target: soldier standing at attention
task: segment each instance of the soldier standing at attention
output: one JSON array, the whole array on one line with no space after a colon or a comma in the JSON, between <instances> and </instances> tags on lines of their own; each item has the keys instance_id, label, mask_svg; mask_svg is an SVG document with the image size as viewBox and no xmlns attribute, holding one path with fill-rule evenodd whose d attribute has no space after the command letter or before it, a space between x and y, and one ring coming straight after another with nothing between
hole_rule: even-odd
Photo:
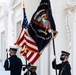
<instances>
[{"instance_id":1,"label":"soldier standing at attention","mask_svg":"<svg viewBox=\"0 0 76 75\"><path fill-rule=\"evenodd\" d=\"M4 67L6 71L10 71L10 75L21 75L22 65L22 63L21 59L16 56L17 48L10 48L9 51L10 57L5 60Z\"/></svg>"},{"instance_id":2,"label":"soldier standing at attention","mask_svg":"<svg viewBox=\"0 0 76 75\"><path fill-rule=\"evenodd\" d=\"M71 67L68 61L68 60L70 53L66 52L67 51L62 51L60 58L60 61L61 59L62 63L58 64L55 63L55 58L54 61L53 60L52 65L53 69L55 69L59 70L59 74L57 75L71 75Z\"/></svg>"}]
</instances>

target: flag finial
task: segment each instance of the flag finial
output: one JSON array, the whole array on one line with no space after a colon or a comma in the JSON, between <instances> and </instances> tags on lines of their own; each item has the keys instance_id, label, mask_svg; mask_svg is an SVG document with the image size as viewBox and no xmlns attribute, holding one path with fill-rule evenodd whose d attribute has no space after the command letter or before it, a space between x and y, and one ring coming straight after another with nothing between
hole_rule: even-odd
<instances>
[{"instance_id":1,"label":"flag finial","mask_svg":"<svg viewBox=\"0 0 76 75\"><path fill-rule=\"evenodd\" d=\"M22 5L22 7L25 8L25 5L23 0Z\"/></svg>"}]
</instances>

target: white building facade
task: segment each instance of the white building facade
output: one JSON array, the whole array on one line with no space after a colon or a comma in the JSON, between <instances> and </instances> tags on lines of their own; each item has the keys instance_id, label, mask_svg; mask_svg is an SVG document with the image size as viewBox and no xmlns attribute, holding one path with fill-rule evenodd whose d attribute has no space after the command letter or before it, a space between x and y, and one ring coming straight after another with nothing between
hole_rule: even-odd
<instances>
[{"instance_id":1,"label":"white building facade","mask_svg":"<svg viewBox=\"0 0 76 75\"><path fill-rule=\"evenodd\" d=\"M63 3L63 0L50 0L51 2L52 11L54 19L58 33L55 39L55 45L56 55L57 63L61 62L60 61L60 55L62 50L69 52L70 52L69 62L70 62L72 69L72 75L75 75L76 73L75 68L76 70L76 67L75 62L76 64L75 56L76 52L75 47L76 38L75 34L76 30L76 2L75 0L65 0ZM21 25L23 18L22 4L22 0L11 0L11 2L9 6L9 10L7 6L7 10L5 10L5 9L1 4L0 9L0 59L2 59L2 61L0 63L0 70L3 70L3 65L6 58L6 50L8 50L10 46L14 46L14 44L16 41L19 35L21 29ZM42 53L42 54L35 64L33 64L37 66L37 74L40 75L55 75L55 71L56 70L52 69L52 64L51 64L54 58L53 50L53 46L52 41L51 39L50 43L45 49ZM37 8L41 0L24 0L25 4L26 12L28 21L30 22L31 18L33 14ZM23 57L20 56L20 55L18 50L17 56L19 56L22 60L24 64L25 62L23 61L25 61Z\"/></svg>"}]
</instances>

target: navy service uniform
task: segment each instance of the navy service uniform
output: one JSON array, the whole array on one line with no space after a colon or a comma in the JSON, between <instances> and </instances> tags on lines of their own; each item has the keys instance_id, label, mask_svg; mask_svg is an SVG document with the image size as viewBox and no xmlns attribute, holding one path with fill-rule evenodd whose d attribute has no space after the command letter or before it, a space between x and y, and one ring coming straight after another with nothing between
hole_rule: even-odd
<instances>
[{"instance_id":1,"label":"navy service uniform","mask_svg":"<svg viewBox=\"0 0 76 75\"><path fill-rule=\"evenodd\" d=\"M10 75L21 75L22 66L22 62L20 58L19 59L16 55L12 55L12 56L6 59L4 65L4 67L6 71L10 71Z\"/></svg>"},{"instance_id":2,"label":"navy service uniform","mask_svg":"<svg viewBox=\"0 0 76 75\"><path fill-rule=\"evenodd\" d=\"M59 75L71 75L71 71L70 73L71 68L69 62L68 61L64 62L63 62L59 64L56 65L55 63L55 60L54 62L53 60L52 65L55 70L57 68L59 71ZM55 68L55 65L57 66Z\"/></svg>"},{"instance_id":3,"label":"navy service uniform","mask_svg":"<svg viewBox=\"0 0 76 75\"><path fill-rule=\"evenodd\" d=\"M67 59L66 61L65 61L61 63L57 64L56 65L56 60L54 58L54 62L53 60L52 65L53 69L55 69L59 70L59 74L57 75L71 75L71 67ZM65 53L68 57L70 54L68 52L62 51L62 55L61 56L65 55ZM63 58L59 58L62 59L63 61Z\"/></svg>"},{"instance_id":4,"label":"navy service uniform","mask_svg":"<svg viewBox=\"0 0 76 75\"><path fill-rule=\"evenodd\" d=\"M15 55L11 56L10 58L6 59L4 66L5 70L10 70L11 71L11 75L21 75L22 63L20 59Z\"/></svg>"},{"instance_id":5,"label":"navy service uniform","mask_svg":"<svg viewBox=\"0 0 76 75\"><path fill-rule=\"evenodd\" d=\"M30 66L30 69L23 75L37 75L36 71L37 67L38 66Z\"/></svg>"}]
</instances>

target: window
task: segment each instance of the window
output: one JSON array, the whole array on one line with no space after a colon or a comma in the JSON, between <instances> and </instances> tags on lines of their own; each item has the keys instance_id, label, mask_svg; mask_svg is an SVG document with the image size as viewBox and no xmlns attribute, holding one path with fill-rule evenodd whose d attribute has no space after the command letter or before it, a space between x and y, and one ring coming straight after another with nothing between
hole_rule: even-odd
<instances>
[{"instance_id":1,"label":"window","mask_svg":"<svg viewBox=\"0 0 76 75\"><path fill-rule=\"evenodd\" d=\"M21 21L19 21L18 23L17 21L16 32L16 40L17 40L20 34L21 28L22 24L21 26ZM20 58L20 50L18 50L17 54Z\"/></svg>"},{"instance_id":2,"label":"window","mask_svg":"<svg viewBox=\"0 0 76 75\"><path fill-rule=\"evenodd\" d=\"M19 21L18 23L17 21L17 26L16 31L17 29L16 33L17 33L16 37L18 38L21 30L21 21Z\"/></svg>"},{"instance_id":3,"label":"window","mask_svg":"<svg viewBox=\"0 0 76 75\"><path fill-rule=\"evenodd\" d=\"M5 50L6 46L6 42L5 37L5 32L4 30L1 34L1 57L3 62L1 64L3 65L6 58L6 48Z\"/></svg>"}]
</instances>

